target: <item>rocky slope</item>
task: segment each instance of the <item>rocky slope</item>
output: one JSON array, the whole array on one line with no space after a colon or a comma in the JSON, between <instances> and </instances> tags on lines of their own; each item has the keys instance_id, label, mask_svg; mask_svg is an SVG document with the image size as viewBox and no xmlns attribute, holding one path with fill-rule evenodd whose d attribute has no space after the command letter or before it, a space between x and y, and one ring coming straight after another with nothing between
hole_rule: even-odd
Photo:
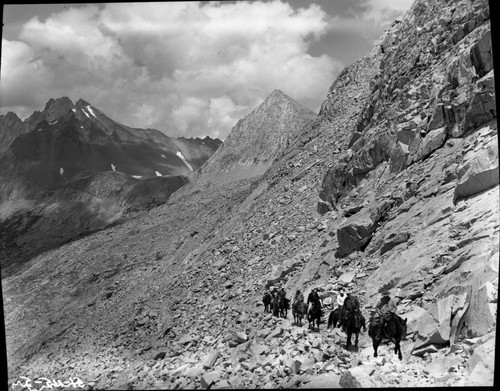
<instances>
[{"instance_id":1,"label":"rocky slope","mask_svg":"<svg viewBox=\"0 0 500 391\"><path fill-rule=\"evenodd\" d=\"M10 382L22 376L67 379L76 375L90 388L136 389L195 388L275 388L461 386L493 385L498 277L499 200L498 171L498 140L489 35L488 2L457 2L416 2L406 16L387 31L371 53L345 69L333 84L316 120L304 127L276 157L264 175L213 184L200 177L176 191L164 205L130 216L121 223L34 257L24 272L2 279ZM358 293L367 319L381 288L389 288L398 301L398 313L408 320L408 337L402 342L403 360L399 362L390 343L382 345L375 360L368 335L361 333L359 350L345 351L345 334L321 325L319 333L291 324L291 315L282 320L263 313L261 299L264 287L282 282L290 296L299 288L307 293L317 286L329 309L340 285Z\"/></svg>"}]
</instances>

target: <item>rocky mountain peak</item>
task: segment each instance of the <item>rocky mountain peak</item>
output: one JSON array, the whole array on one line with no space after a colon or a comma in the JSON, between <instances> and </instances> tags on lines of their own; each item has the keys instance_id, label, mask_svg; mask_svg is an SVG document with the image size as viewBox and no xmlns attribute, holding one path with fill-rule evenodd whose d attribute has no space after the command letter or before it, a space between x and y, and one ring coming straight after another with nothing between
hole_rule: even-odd
<instances>
[{"instance_id":1,"label":"rocky mountain peak","mask_svg":"<svg viewBox=\"0 0 500 391\"><path fill-rule=\"evenodd\" d=\"M290 107L289 110L296 112L295 114L306 114L311 112L310 110L300 104L292 98L280 90L276 89L264 99L264 100L254 111L254 113L269 110L273 112L278 111L284 107Z\"/></svg>"},{"instance_id":2,"label":"rocky mountain peak","mask_svg":"<svg viewBox=\"0 0 500 391\"><path fill-rule=\"evenodd\" d=\"M43 112L45 115L48 122L51 122L56 120L67 114L70 110L74 108L75 106L71 100L67 97L64 97L55 99L50 98L45 107Z\"/></svg>"},{"instance_id":3,"label":"rocky mountain peak","mask_svg":"<svg viewBox=\"0 0 500 391\"><path fill-rule=\"evenodd\" d=\"M22 121L14 112L9 112L4 115L0 115L0 154L4 152L15 138L24 132L24 129Z\"/></svg>"},{"instance_id":4,"label":"rocky mountain peak","mask_svg":"<svg viewBox=\"0 0 500 391\"><path fill-rule=\"evenodd\" d=\"M77 108L84 108L88 106L91 106L91 104L83 99L80 98L76 103L75 106Z\"/></svg>"},{"instance_id":5,"label":"rocky mountain peak","mask_svg":"<svg viewBox=\"0 0 500 391\"><path fill-rule=\"evenodd\" d=\"M279 101L284 101L295 102L292 98L287 95L282 91L279 89L277 89L267 96L261 105L262 106L273 106L271 105L281 102Z\"/></svg>"},{"instance_id":6,"label":"rocky mountain peak","mask_svg":"<svg viewBox=\"0 0 500 391\"><path fill-rule=\"evenodd\" d=\"M317 115L279 90L275 90L253 111L235 125L224 143L202 169L203 173L212 172L237 172L240 177L249 177L263 174L276 158L280 156L301 131L306 126L316 119Z\"/></svg>"},{"instance_id":7,"label":"rocky mountain peak","mask_svg":"<svg viewBox=\"0 0 500 391\"><path fill-rule=\"evenodd\" d=\"M9 111L4 115L0 115L0 121L4 122L2 123L11 124L16 123L21 121L19 117L13 112Z\"/></svg>"}]
</instances>

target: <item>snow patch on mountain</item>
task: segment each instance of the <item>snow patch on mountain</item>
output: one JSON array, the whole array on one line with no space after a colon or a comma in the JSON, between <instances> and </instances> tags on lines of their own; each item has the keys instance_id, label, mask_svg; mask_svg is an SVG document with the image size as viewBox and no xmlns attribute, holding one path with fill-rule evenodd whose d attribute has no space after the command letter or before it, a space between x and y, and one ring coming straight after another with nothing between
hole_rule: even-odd
<instances>
[{"instance_id":1,"label":"snow patch on mountain","mask_svg":"<svg viewBox=\"0 0 500 391\"><path fill-rule=\"evenodd\" d=\"M97 119L97 118L90 105L87 105L86 107L89 112L93 117Z\"/></svg>"},{"instance_id":2,"label":"snow patch on mountain","mask_svg":"<svg viewBox=\"0 0 500 391\"><path fill-rule=\"evenodd\" d=\"M177 155L192 172L193 170L193 169L191 165L187 161L180 151L177 151L176 153Z\"/></svg>"},{"instance_id":3,"label":"snow patch on mountain","mask_svg":"<svg viewBox=\"0 0 500 391\"><path fill-rule=\"evenodd\" d=\"M89 115L83 108L81 109L84 114L89 118L91 117Z\"/></svg>"}]
</instances>

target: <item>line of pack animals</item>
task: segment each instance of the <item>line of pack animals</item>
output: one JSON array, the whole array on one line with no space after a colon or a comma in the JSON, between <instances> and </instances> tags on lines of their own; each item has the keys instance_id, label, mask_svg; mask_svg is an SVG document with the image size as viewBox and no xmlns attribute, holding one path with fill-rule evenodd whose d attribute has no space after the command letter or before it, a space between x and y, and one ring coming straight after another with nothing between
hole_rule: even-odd
<instances>
[{"instance_id":1,"label":"line of pack animals","mask_svg":"<svg viewBox=\"0 0 500 391\"><path fill-rule=\"evenodd\" d=\"M377 357L377 348L383 340L392 341L395 345L394 351L402 361L400 341L406 339L407 331L407 321L396 314L397 306L387 290L382 290L382 296L371 315L368 330L368 334L372 339L374 351L374 357ZM347 335L346 347L347 351L352 346L351 337L355 335L355 349L358 350L358 339L362 328L366 333L366 321L361 312L358 298L354 294L346 293L342 287L337 298L337 308L332 311L328 318L328 330L339 326ZM309 329L319 331L323 310L323 305L316 288L308 295L307 304L300 290L297 291L292 304L292 312L295 325L302 326L302 319L306 316L309 323ZM283 287L279 286L277 290L266 290L263 297L264 311L278 317L286 318L290 309L290 302Z\"/></svg>"}]
</instances>

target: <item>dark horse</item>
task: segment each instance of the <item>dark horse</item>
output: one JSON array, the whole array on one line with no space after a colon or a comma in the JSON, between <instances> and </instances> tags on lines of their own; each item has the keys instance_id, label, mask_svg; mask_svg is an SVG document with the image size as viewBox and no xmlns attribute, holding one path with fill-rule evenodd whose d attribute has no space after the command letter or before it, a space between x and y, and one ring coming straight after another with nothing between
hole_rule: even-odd
<instances>
[{"instance_id":1,"label":"dark horse","mask_svg":"<svg viewBox=\"0 0 500 391\"><path fill-rule=\"evenodd\" d=\"M340 316L340 307L338 307L330 313L328 320L328 324L327 328L330 329L337 327L338 322L339 324Z\"/></svg>"},{"instance_id":2,"label":"dark horse","mask_svg":"<svg viewBox=\"0 0 500 391\"><path fill-rule=\"evenodd\" d=\"M290 301L288 298L284 297L281 304L280 311L282 317L287 318L288 312L288 311L290 308Z\"/></svg>"},{"instance_id":3,"label":"dark horse","mask_svg":"<svg viewBox=\"0 0 500 391\"><path fill-rule=\"evenodd\" d=\"M266 292L263 297L262 301L264 305L264 312L271 312L271 308L272 296L269 292Z\"/></svg>"},{"instance_id":4,"label":"dark horse","mask_svg":"<svg viewBox=\"0 0 500 391\"><path fill-rule=\"evenodd\" d=\"M394 313L387 322L385 328L382 328L382 320L375 317L371 317L368 334L372 338L374 351L374 357L378 357L377 351L378 347L383 339L387 339L395 343L395 354L398 354L399 360L402 360L402 355L400 345L400 341L406 338L407 330L407 319L403 319Z\"/></svg>"},{"instance_id":5,"label":"dark horse","mask_svg":"<svg viewBox=\"0 0 500 391\"><path fill-rule=\"evenodd\" d=\"M349 347L352 345L351 340L353 333L356 337L355 342L355 349L358 349L358 344L361 327L365 327L364 318L356 312L348 312L345 320L343 325L347 336L346 345L346 349L349 350ZM328 329L334 328L340 325L340 308L337 308L330 313L328 320Z\"/></svg>"},{"instance_id":6,"label":"dark horse","mask_svg":"<svg viewBox=\"0 0 500 391\"><path fill-rule=\"evenodd\" d=\"M282 317L286 318L287 316L288 311L289 307L289 299L286 299L288 298L277 295L272 303L273 313L274 316L278 317Z\"/></svg>"},{"instance_id":7,"label":"dark horse","mask_svg":"<svg viewBox=\"0 0 500 391\"><path fill-rule=\"evenodd\" d=\"M302 301L296 300L293 304L292 308L292 312L294 319L295 324L301 326L302 326L302 319L306 313L307 312L307 308L306 304Z\"/></svg>"},{"instance_id":8,"label":"dark horse","mask_svg":"<svg viewBox=\"0 0 500 391\"><path fill-rule=\"evenodd\" d=\"M318 299L317 301L316 301L312 302L312 305L307 315L308 316L309 328L313 330L316 323L317 329L319 331L319 327L321 318L321 305Z\"/></svg>"},{"instance_id":9,"label":"dark horse","mask_svg":"<svg viewBox=\"0 0 500 391\"><path fill-rule=\"evenodd\" d=\"M351 338L354 333L355 336L355 349L358 350L358 343L360 331L362 326L364 326L363 318L355 312L349 312L344 322L345 330L347 336L346 347L347 351L351 345Z\"/></svg>"}]
</instances>

